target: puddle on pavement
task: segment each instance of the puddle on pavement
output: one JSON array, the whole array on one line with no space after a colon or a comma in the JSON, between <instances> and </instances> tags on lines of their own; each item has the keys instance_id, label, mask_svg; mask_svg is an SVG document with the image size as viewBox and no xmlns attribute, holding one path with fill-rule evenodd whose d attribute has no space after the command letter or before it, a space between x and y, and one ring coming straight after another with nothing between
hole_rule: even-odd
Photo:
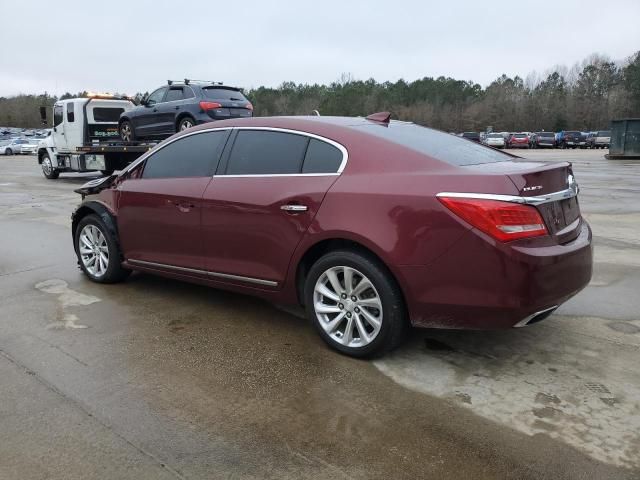
<instances>
[{"instance_id":1,"label":"puddle on pavement","mask_svg":"<svg viewBox=\"0 0 640 480\"><path fill-rule=\"evenodd\" d=\"M54 330L69 329L86 329L88 326L80 324L78 316L72 313L67 313L63 311L69 307L89 305L101 301L100 298L78 292L68 287L68 283L60 279L50 279L36 284L35 288L46 293L58 296L57 301L60 307L58 310L58 319L48 324L45 328Z\"/></svg>"},{"instance_id":2,"label":"puddle on pavement","mask_svg":"<svg viewBox=\"0 0 640 480\"><path fill-rule=\"evenodd\" d=\"M631 468L640 468L640 374L637 367L637 345L624 344L599 338L589 328L602 328L602 320L579 318L584 327L580 335L571 335L566 331L541 326L524 332L442 332L426 331L420 338L373 363L377 368L396 382L410 389L452 401L483 417L530 435L543 434L564 442L585 452L596 459L613 465ZM627 331L636 325L620 322L614 324L619 331Z\"/></svg>"}]
</instances>

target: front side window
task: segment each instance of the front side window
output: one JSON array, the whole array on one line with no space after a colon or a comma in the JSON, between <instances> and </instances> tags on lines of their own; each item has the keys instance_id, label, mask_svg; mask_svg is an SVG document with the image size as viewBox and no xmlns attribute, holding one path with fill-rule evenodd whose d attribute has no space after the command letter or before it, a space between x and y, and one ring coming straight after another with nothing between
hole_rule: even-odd
<instances>
[{"instance_id":1,"label":"front side window","mask_svg":"<svg viewBox=\"0 0 640 480\"><path fill-rule=\"evenodd\" d=\"M281 132L253 130L239 130L229 158L226 175L255 175L278 174L296 174L301 172L303 161L309 140L307 136Z\"/></svg>"},{"instance_id":2,"label":"front side window","mask_svg":"<svg viewBox=\"0 0 640 480\"><path fill-rule=\"evenodd\" d=\"M74 103L70 102L71 103L67 103L67 121L70 122L74 122Z\"/></svg>"},{"instance_id":3,"label":"front side window","mask_svg":"<svg viewBox=\"0 0 640 480\"><path fill-rule=\"evenodd\" d=\"M170 88L166 95L165 102L168 102L180 100L184 99L183 89L181 87L179 88Z\"/></svg>"},{"instance_id":4,"label":"front side window","mask_svg":"<svg viewBox=\"0 0 640 480\"><path fill-rule=\"evenodd\" d=\"M142 175L144 179L199 177L211 176L215 170L222 149L230 132L226 129L221 131L205 132L186 136L174 141L151 155L146 159Z\"/></svg>"},{"instance_id":5,"label":"front side window","mask_svg":"<svg viewBox=\"0 0 640 480\"><path fill-rule=\"evenodd\" d=\"M161 87L163 88L158 89L150 94L147 100L147 104L151 105L159 103L163 100L164 95L166 91L166 87Z\"/></svg>"},{"instance_id":6,"label":"front side window","mask_svg":"<svg viewBox=\"0 0 640 480\"><path fill-rule=\"evenodd\" d=\"M53 119L54 127L60 125L63 121L63 106L61 105L56 105L54 106L54 110Z\"/></svg>"}]
</instances>

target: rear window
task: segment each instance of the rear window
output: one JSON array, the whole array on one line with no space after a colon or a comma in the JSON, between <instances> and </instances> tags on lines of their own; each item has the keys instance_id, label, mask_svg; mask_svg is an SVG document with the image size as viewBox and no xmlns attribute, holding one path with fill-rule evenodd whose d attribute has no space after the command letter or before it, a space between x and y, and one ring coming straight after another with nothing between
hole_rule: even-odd
<instances>
[{"instance_id":1,"label":"rear window","mask_svg":"<svg viewBox=\"0 0 640 480\"><path fill-rule=\"evenodd\" d=\"M525 134L514 134L513 137L516 138L525 138L528 136Z\"/></svg>"},{"instance_id":2,"label":"rear window","mask_svg":"<svg viewBox=\"0 0 640 480\"><path fill-rule=\"evenodd\" d=\"M373 124L357 127L364 129L368 133L434 158L452 165L459 166L505 161L511 159L511 157L492 148L455 136L436 130L412 124L392 122L387 126Z\"/></svg>"},{"instance_id":3,"label":"rear window","mask_svg":"<svg viewBox=\"0 0 640 480\"><path fill-rule=\"evenodd\" d=\"M124 112L124 108L102 107L94 107L93 110L94 121L99 122L118 122L120 115Z\"/></svg>"},{"instance_id":4,"label":"rear window","mask_svg":"<svg viewBox=\"0 0 640 480\"><path fill-rule=\"evenodd\" d=\"M490 134L486 137L489 138L503 138L503 135L501 134Z\"/></svg>"},{"instance_id":5,"label":"rear window","mask_svg":"<svg viewBox=\"0 0 640 480\"><path fill-rule=\"evenodd\" d=\"M219 88L207 87L202 89L204 96L210 99L222 100L239 101L246 101L246 99L242 93L238 91L234 90L225 89Z\"/></svg>"},{"instance_id":6,"label":"rear window","mask_svg":"<svg viewBox=\"0 0 640 480\"><path fill-rule=\"evenodd\" d=\"M555 137L555 134L552 132L540 132L536 134L536 135L540 137Z\"/></svg>"}]
</instances>

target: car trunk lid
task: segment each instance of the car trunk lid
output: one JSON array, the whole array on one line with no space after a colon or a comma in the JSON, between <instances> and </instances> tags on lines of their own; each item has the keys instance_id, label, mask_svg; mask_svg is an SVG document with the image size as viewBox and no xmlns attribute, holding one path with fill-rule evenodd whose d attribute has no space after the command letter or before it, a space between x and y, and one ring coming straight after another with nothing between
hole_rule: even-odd
<instances>
[{"instance_id":1,"label":"car trunk lid","mask_svg":"<svg viewBox=\"0 0 640 480\"><path fill-rule=\"evenodd\" d=\"M574 239L578 234L581 215L577 195L578 186L575 182L570 162L556 162L552 163L512 160L468 167L480 169L487 173L501 173L507 176L514 184L520 197L536 207L542 216L549 232L559 243L565 243Z\"/></svg>"}]
</instances>

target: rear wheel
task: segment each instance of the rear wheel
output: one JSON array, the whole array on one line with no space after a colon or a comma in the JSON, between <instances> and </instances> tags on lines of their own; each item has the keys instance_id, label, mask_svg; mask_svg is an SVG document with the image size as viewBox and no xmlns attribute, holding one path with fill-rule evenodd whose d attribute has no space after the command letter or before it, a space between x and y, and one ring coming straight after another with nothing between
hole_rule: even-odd
<instances>
[{"instance_id":1,"label":"rear wheel","mask_svg":"<svg viewBox=\"0 0 640 480\"><path fill-rule=\"evenodd\" d=\"M308 318L312 321L320 335L329 346L342 353L355 357L368 357L381 354L399 345L408 326L406 311L400 289L388 270L373 257L356 251L342 250L328 253L319 259L311 268L305 282L305 303Z\"/></svg>"},{"instance_id":2,"label":"rear wheel","mask_svg":"<svg viewBox=\"0 0 640 480\"><path fill-rule=\"evenodd\" d=\"M194 126L195 124L195 120L191 117L183 117L178 123L177 128L177 132L183 131Z\"/></svg>"},{"instance_id":3,"label":"rear wheel","mask_svg":"<svg viewBox=\"0 0 640 480\"><path fill-rule=\"evenodd\" d=\"M5 151L5 155L13 155L13 150L11 148L7 148Z\"/></svg>"},{"instance_id":4,"label":"rear wheel","mask_svg":"<svg viewBox=\"0 0 640 480\"><path fill-rule=\"evenodd\" d=\"M102 220L98 215L92 214L81 219L76 229L75 236L75 249L80 267L91 280L100 283L114 283L124 280L131 272L121 267L121 254L116 239Z\"/></svg>"},{"instance_id":5,"label":"rear wheel","mask_svg":"<svg viewBox=\"0 0 640 480\"><path fill-rule=\"evenodd\" d=\"M130 142L135 140L135 134L131 122L127 120L121 122L119 129L119 133L122 140L126 142Z\"/></svg>"},{"instance_id":6,"label":"rear wheel","mask_svg":"<svg viewBox=\"0 0 640 480\"><path fill-rule=\"evenodd\" d=\"M51 160L47 152L42 156L42 161L41 165L43 174L47 179L57 179L59 176L59 171L54 168Z\"/></svg>"}]
</instances>

